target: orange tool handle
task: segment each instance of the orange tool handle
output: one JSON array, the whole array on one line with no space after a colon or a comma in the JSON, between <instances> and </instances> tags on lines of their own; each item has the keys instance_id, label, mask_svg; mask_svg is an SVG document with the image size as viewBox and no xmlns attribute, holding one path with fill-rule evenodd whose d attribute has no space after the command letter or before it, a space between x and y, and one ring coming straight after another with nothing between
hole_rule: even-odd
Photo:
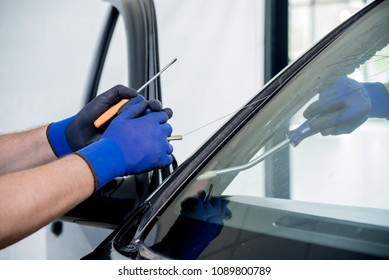
<instances>
[{"instance_id":1,"label":"orange tool handle","mask_svg":"<svg viewBox=\"0 0 389 280\"><path fill-rule=\"evenodd\" d=\"M95 127L98 128L111 119L115 116L122 105L129 101L128 99L124 99L109 109L98 118L94 123ZM145 88L154 80L158 77L168 68L174 63L178 60L175 58L167 65L150 79L140 88L136 91L139 93Z\"/></svg>"},{"instance_id":2,"label":"orange tool handle","mask_svg":"<svg viewBox=\"0 0 389 280\"><path fill-rule=\"evenodd\" d=\"M105 124L108 121L114 117L118 112L121 106L122 106L130 100L128 99L122 99L122 100L102 114L99 118L95 120L94 124L96 128L98 128Z\"/></svg>"}]
</instances>

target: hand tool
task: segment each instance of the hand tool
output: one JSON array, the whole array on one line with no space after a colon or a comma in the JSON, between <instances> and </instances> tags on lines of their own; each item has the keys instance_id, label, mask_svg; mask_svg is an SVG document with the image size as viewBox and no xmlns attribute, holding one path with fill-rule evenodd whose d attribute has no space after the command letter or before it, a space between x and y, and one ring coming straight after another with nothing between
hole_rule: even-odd
<instances>
[{"instance_id":1,"label":"hand tool","mask_svg":"<svg viewBox=\"0 0 389 280\"><path fill-rule=\"evenodd\" d=\"M207 194L206 195L203 200L204 202L208 200L210 198L213 187L213 184L211 184L209 188L209 190Z\"/></svg>"},{"instance_id":2,"label":"hand tool","mask_svg":"<svg viewBox=\"0 0 389 280\"><path fill-rule=\"evenodd\" d=\"M272 148L262 154L251 161L245 164L233 167L223 169L215 170L211 170L204 173L199 176L196 180L208 180L217 176L220 175L233 172L237 172L248 169L257 164L261 162L270 156L276 153L284 148L290 144L295 148L302 140L319 132L320 131L315 131L311 129L309 125L313 120L317 118L317 116L306 121L300 126L296 129L286 132L286 139L276 145Z\"/></svg>"},{"instance_id":3,"label":"hand tool","mask_svg":"<svg viewBox=\"0 0 389 280\"><path fill-rule=\"evenodd\" d=\"M166 140L171 141L176 141L183 140L183 136L181 135L172 135L166 138L168 139Z\"/></svg>"},{"instance_id":4,"label":"hand tool","mask_svg":"<svg viewBox=\"0 0 389 280\"><path fill-rule=\"evenodd\" d=\"M123 106L126 102L130 101L127 99L122 99L122 100L102 114L94 123L95 127L98 128L100 127L115 116L122 105ZM160 71L156 74L141 87L137 90L138 94L140 92L149 85L152 81L158 77L168 68L174 63L178 60L175 58Z\"/></svg>"}]
</instances>

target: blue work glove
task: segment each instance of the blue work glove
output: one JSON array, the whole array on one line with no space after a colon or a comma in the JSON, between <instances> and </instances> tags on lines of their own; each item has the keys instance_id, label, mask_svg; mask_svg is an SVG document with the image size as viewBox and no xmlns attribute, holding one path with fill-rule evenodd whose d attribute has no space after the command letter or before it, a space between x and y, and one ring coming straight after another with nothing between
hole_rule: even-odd
<instances>
[{"instance_id":1,"label":"blue work glove","mask_svg":"<svg viewBox=\"0 0 389 280\"><path fill-rule=\"evenodd\" d=\"M138 93L134 90L121 85L118 85L101 94L90 102L76 115L64 120L50 124L47 130L47 136L50 144L55 154L59 157L72 153L98 140L101 136L105 128L96 128L94 125L94 121L104 113L108 109L123 99L130 99L138 96Z\"/></svg>"},{"instance_id":2,"label":"blue work glove","mask_svg":"<svg viewBox=\"0 0 389 280\"><path fill-rule=\"evenodd\" d=\"M303 114L306 119L311 119L310 128L314 131L320 131L323 136L330 135L348 134L364 123L370 117L389 117L389 97L383 85L379 83L359 83L352 79L345 77L339 77L332 85L321 93L318 100L309 105Z\"/></svg>"},{"instance_id":3,"label":"blue work glove","mask_svg":"<svg viewBox=\"0 0 389 280\"><path fill-rule=\"evenodd\" d=\"M76 153L85 159L91 168L94 175L97 189L101 187L114 178L133 174L137 174L166 166L172 163L172 155L173 149L172 145L168 142L167 137L172 133L172 128L167 122L169 118L168 114L164 111L156 112L151 112L145 115L143 114L148 106L148 102L144 101L143 97L139 96L126 103L126 107L110 124L99 140L87 146Z\"/></svg>"},{"instance_id":4,"label":"blue work glove","mask_svg":"<svg viewBox=\"0 0 389 280\"><path fill-rule=\"evenodd\" d=\"M375 82L377 83L361 83L366 90L369 95L371 103L372 109L369 115L369 118L388 118L389 116L389 95L385 88L383 84L381 83Z\"/></svg>"},{"instance_id":5,"label":"blue work glove","mask_svg":"<svg viewBox=\"0 0 389 280\"><path fill-rule=\"evenodd\" d=\"M198 197L190 197L185 200L181 203L181 215L185 217L212 223L219 224L223 224L223 219L227 217L229 213L227 206L227 201L220 198L216 197L207 198L206 193L203 191L198 194Z\"/></svg>"},{"instance_id":6,"label":"blue work glove","mask_svg":"<svg viewBox=\"0 0 389 280\"><path fill-rule=\"evenodd\" d=\"M149 100L148 103L148 105L145 111L144 110L144 114L148 114L152 112L158 112L163 111L169 116L169 120L172 117L173 113L171 109L169 108L163 108L161 102L157 100ZM131 104L127 103L121 107L119 111L119 113L123 111L126 107L130 105Z\"/></svg>"}]
</instances>

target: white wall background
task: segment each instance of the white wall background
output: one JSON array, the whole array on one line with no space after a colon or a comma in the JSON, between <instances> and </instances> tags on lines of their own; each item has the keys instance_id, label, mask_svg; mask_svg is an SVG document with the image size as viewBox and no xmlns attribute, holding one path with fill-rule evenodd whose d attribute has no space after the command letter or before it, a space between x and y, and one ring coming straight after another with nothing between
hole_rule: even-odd
<instances>
[{"instance_id":1,"label":"white wall background","mask_svg":"<svg viewBox=\"0 0 389 280\"><path fill-rule=\"evenodd\" d=\"M161 67L177 56L178 62L162 76L164 105L173 108L174 116L170 122L176 134L185 134L235 111L259 90L263 82L263 0L155 0L159 27ZM88 72L107 11L107 2L98 0L15 0L0 2L0 133L18 131L65 118L77 112L82 105ZM0 252L0 259L77 259L90 251L108 232L65 223L64 232L60 237L53 236L49 227ZM110 50L107 67L104 73L101 91L117 83L126 83L123 65L124 37L114 34L114 50ZM175 155L180 163L190 156L226 119L219 121L185 137L183 141L174 143Z\"/></svg>"},{"instance_id":2,"label":"white wall background","mask_svg":"<svg viewBox=\"0 0 389 280\"><path fill-rule=\"evenodd\" d=\"M263 83L263 19L264 1L252 0L237 1L233 0L195 0L189 1L171 0L157 1L156 5L159 27L159 36L161 60L161 65L165 64L175 57L179 58L178 62L162 76L162 82L165 105L174 109L174 116L171 121L175 134L186 134L221 117L236 111L259 90ZM174 142L175 154L181 162L209 137L210 133L222 124L228 118L222 120L186 136L183 142Z\"/></svg>"}]
</instances>

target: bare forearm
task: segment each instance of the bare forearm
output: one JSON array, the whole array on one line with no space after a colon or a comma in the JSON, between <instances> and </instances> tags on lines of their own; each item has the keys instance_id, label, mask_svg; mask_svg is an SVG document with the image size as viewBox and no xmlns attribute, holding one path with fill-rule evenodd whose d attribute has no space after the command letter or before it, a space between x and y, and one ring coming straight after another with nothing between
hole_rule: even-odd
<instances>
[{"instance_id":1,"label":"bare forearm","mask_svg":"<svg viewBox=\"0 0 389 280\"><path fill-rule=\"evenodd\" d=\"M0 175L33 167L50 162L56 158L47 140L46 133L47 126L43 126L38 128L23 132L0 136Z\"/></svg>"},{"instance_id":2,"label":"bare forearm","mask_svg":"<svg viewBox=\"0 0 389 280\"><path fill-rule=\"evenodd\" d=\"M28 170L17 172L0 177L0 248L7 246L31 234L65 213L84 200L93 193L94 187L94 181L92 173L85 161L77 155L71 155L64 158L42 166Z\"/></svg>"}]
</instances>

